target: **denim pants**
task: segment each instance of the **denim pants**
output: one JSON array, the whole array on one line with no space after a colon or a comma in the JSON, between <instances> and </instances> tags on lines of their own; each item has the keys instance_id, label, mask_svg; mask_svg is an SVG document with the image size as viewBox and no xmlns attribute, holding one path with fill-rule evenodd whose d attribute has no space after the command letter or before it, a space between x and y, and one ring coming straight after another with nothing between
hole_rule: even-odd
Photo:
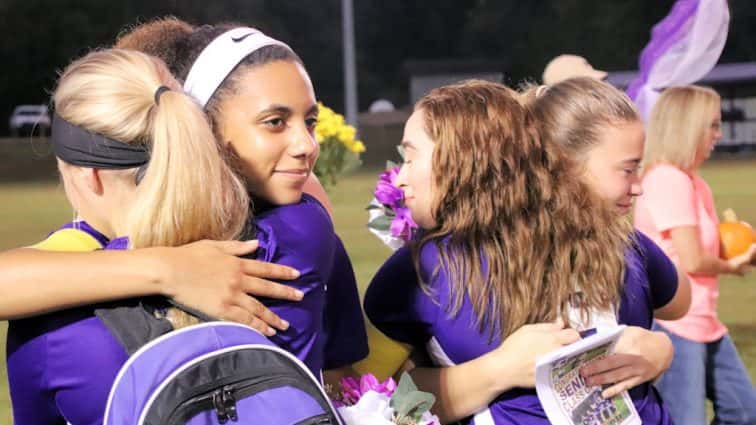
<instances>
[{"instance_id":1,"label":"denim pants","mask_svg":"<svg viewBox=\"0 0 756 425\"><path fill-rule=\"evenodd\" d=\"M715 416L711 424L727 424L756 425L756 391L731 339L728 334L716 341L708 343L695 342L679 336L655 324L653 329L663 331L669 335L674 346L675 352L671 366L656 385L676 425L704 425L706 421L705 399L709 399L713 404Z\"/></svg>"}]
</instances>

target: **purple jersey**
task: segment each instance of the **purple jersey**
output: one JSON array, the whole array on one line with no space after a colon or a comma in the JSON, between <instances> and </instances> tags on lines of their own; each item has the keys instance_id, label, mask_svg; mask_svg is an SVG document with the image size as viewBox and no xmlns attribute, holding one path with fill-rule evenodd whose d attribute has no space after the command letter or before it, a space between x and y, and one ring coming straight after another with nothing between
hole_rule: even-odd
<instances>
[{"instance_id":1,"label":"purple jersey","mask_svg":"<svg viewBox=\"0 0 756 425\"><path fill-rule=\"evenodd\" d=\"M15 425L40 424L101 424L110 387L119 369L129 356L124 349L99 319L93 315L97 306L86 306L29 318L9 321L7 338L7 369ZM93 237L103 247L108 239L82 221L73 225L69 223L63 229L77 228Z\"/></svg>"},{"instance_id":2,"label":"purple jersey","mask_svg":"<svg viewBox=\"0 0 756 425\"><path fill-rule=\"evenodd\" d=\"M301 274L297 280L282 282L303 291L305 295L302 301L296 303L267 299L262 301L272 310L290 323L290 328L270 338L276 344L297 356L318 376L321 370L348 365L364 358L368 354L367 340L355 278L349 259L342 243L334 231L330 217L319 202L305 193L298 204L256 209L254 223L256 228L254 237L258 239L260 246L255 254L257 259L289 266L299 270Z\"/></svg>"},{"instance_id":3,"label":"purple jersey","mask_svg":"<svg viewBox=\"0 0 756 425\"><path fill-rule=\"evenodd\" d=\"M401 248L381 267L369 286L365 296L365 312L376 327L391 338L427 350L436 363L443 365L459 364L476 358L498 347L502 340L496 335L489 341L489 330L478 331L472 306L466 296L458 313L452 318L448 313L451 302L448 277L444 267L437 267L440 263L438 249L433 242L423 245L420 254L420 273L424 281L428 282L432 295L425 293L418 285L409 247ZM627 253L627 271L618 319L619 323L650 328L654 308L659 308L671 300L677 288L677 275L674 267L664 254L645 236L637 234L637 242ZM488 408L465 422L479 424L549 424L534 389L515 388L500 395L489 404ZM670 419L657 394L650 384L644 384L633 389L631 395L644 424L671 424Z\"/></svg>"},{"instance_id":4,"label":"purple jersey","mask_svg":"<svg viewBox=\"0 0 756 425\"><path fill-rule=\"evenodd\" d=\"M259 210L254 220L256 236L261 242L255 256L260 259L294 267L302 273L298 279L287 283L306 292L302 302L284 302L268 299L260 300L292 325L272 338L273 342L300 358L318 377L322 367L333 368L349 364L367 356L367 340L353 271L344 247L334 232L330 218L318 202L305 195L300 203ZM31 318L11 321L8 328L7 364L15 423L19 425L35 424L101 424L110 387L118 371L128 357L126 351L94 313L96 306L87 306ZM109 243L105 249L125 249L129 245L126 238L118 238ZM103 245L108 240L88 226L81 227Z\"/></svg>"}]
</instances>

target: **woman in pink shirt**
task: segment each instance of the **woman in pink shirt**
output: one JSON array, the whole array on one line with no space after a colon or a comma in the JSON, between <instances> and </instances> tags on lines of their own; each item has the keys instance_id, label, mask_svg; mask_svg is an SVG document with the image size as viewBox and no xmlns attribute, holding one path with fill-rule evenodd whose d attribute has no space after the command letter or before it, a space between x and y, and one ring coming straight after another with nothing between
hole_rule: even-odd
<instances>
[{"instance_id":1,"label":"woman in pink shirt","mask_svg":"<svg viewBox=\"0 0 756 425\"><path fill-rule=\"evenodd\" d=\"M675 355L671 367L663 376L658 386L676 424L694 425L706 423L705 399L712 400L715 416L712 423L743 424L756 424L756 394L741 360L724 326L717 317L718 275L722 273L744 275L756 254L756 243L747 253L728 260L721 259L717 216L710 187L698 174L698 168L709 156L716 142L721 136L720 96L712 89L696 86L669 88L663 92L649 118L643 164L645 169L642 181L643 194L638 198L635 209L635 226L654 240L680 268L686 271L691 282L692 300L688 314L681 319L673 321L658 321L657 326L669 334L675 347Z\"/></svg>"}]
</instances>

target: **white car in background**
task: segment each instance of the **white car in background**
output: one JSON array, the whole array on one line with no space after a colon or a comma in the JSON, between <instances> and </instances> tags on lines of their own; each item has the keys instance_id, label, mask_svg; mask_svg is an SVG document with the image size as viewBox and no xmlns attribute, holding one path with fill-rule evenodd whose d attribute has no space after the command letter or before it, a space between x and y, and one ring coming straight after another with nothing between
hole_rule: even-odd
<instances>
[{"instance_id":1,"label":"white car in background","mask_svg":"<svg viewBox=\"0 0 756 425\"><path fill-rule=\"evenodd\" d=\"M47 105L19 105L14 110L9 119L9 127L11 135L14 137L21 135L47 135L49 132L51 121Z\"/></svg>"}]
</instances>

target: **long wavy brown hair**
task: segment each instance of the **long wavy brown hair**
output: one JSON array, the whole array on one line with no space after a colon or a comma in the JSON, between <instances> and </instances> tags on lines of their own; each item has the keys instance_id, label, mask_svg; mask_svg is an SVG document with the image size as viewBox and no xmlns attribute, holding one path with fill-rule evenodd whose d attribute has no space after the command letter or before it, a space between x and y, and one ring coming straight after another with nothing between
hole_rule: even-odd
<instances>
[{"instance_id":1,"label":"long wavy brown hair","mask_svg":"<svg viewBox=\"0 0 756 425\"><path fill-rule=\"evenodd\" d=\"M567 306L577 289L583 293L581 311L585 317L591 309L605 310L618 304L622 281L626 238L613 213L579 178L578 168L555 143L543 143L531 114L519 103L516 92L500 84L474 80L436 89L417 102L416 109L423 111L425 131L436 144L433 154L433 216L437 224L426 232L412 247L416 265L421 247L428 242L436 244L441 255L441 267L445 268L450 280L450 314L456 315L466 295L472 303L478 329L505 337L524 324L554 320L560 316L567 320ZM423 289L431 291L424 282Z\"/></svg>"}]
</instances>

